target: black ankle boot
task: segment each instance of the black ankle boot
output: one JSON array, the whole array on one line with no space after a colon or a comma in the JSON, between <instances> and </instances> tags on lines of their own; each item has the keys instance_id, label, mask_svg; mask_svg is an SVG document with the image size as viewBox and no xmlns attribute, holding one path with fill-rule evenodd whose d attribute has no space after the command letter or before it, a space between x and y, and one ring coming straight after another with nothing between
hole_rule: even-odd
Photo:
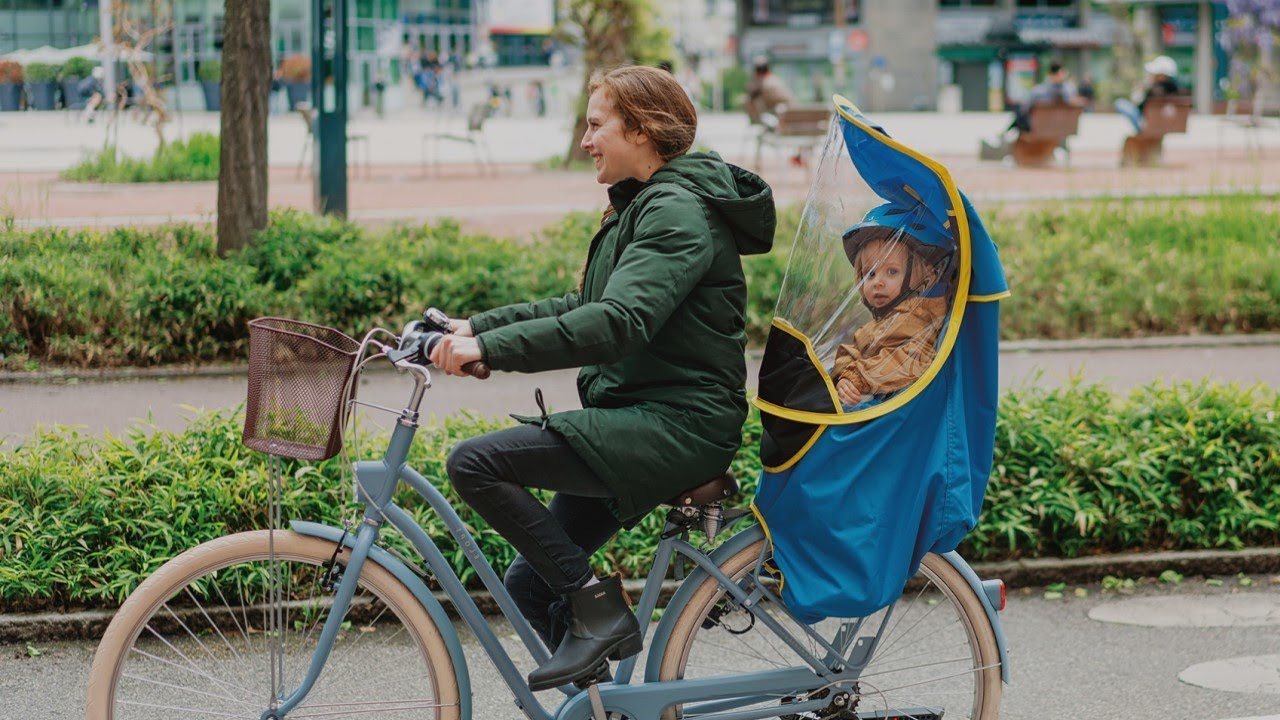
<instances>
[{"instance_id":1,"label":"black ankle boot","mask_svg":"<svg viewBox=\"0 0 1280 720\"><path fill-rule=\"evenodd\" d=\"M602 666L607 670L607 659L620 660L640 652L643 645L638 623L624 596L619 575L614 576L572 592L567 596L572 615L569 631L551 659L528 675L530 688L535 691L545 690L569 683L597 670Z\"/></svg>"}]
</instances>

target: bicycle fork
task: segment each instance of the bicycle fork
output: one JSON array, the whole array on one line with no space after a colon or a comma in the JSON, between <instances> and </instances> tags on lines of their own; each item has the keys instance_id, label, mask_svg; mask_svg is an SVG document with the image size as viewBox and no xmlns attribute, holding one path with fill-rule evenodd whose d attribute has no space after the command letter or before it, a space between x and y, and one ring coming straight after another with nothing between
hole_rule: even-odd
<instances>
[{"instance_id":1,"label":"bicycle fork","mask_svg":"<svg viewBox=\"0 0 1280 720\"><path fill-rule=\"evenodd\" d=\"M264 710L259 720L283 720L310 692L322 671L344 622L348 610L358 586L359 577L370 550L376 541L379 533L379 521L366 517L361 523L334 595L329 615L324 624L306 674L297 688L279 698L279 703L275 707Z\"/></svg>"},{"instance_id":2,"label":"bicycle fork","mask_svg":"<svg viewBox=\"0 0 1280 720\"><path fill-rule=\"evenodd\" d=\"M356 462L354 469L357 499L365 508L351 551L336 590L330 610L314 651L306 674L296 689L278 698L278 704L263 711L260 720L283 720L309 693L322 671L340 631L357 588L362 568L378 536L383 520L380 508L389 503L396 487L398 475L391 469L399 464L384 460ZM402 462L412 438L412 428L398 427L393 437L389 458ZM342 550L342 542L338 543L338 550Z\"/></svg>"}]
</instances>

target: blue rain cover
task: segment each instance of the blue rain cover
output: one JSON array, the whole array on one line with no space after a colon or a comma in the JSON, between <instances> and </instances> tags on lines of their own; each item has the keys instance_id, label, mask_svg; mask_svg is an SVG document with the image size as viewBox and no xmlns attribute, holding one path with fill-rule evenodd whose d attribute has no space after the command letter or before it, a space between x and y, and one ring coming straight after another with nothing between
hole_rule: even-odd
<instances>
[{"instance_id":1,"label":"blue rain cover","mask_svg":"<svg viewBox=\"0 0 1280 720\"><path fill-rule=\"evenodd\" d=\"M968 199L957 192L967 216L969 241L959 247L971 260L967 296L956 298L950 322L961 322L955 342L935 377L904 405L861 422L828 424L799 459L782 470L763 472L754 505L773 543L775 561L784 578L781 594L796 618L811 623L827 617L864 617L896 600L926 553L952 551L976 524L992 464L997 400L998 300L1009 293L995 247ZM871 125L849 104L838 115L847 148L860 174L879 196L892 202L921 201L941 223L950 215L949 174L931 170L917 153L884 141L881 129ZM912 198L904 199L899 188L912 187Z\"/></svg>"}]
</instances>

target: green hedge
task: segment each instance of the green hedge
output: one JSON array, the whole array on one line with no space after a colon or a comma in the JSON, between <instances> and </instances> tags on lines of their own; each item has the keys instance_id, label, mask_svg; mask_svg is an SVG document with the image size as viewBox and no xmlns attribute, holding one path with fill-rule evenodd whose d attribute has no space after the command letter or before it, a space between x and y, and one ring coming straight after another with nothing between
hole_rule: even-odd
<instances>
[{"instance_id":1,"label":"green hedge","mask_svg":"<svg viewBox=\"0 0 1280 720\"><path fill-rule=\"evenodd\" d=\"M1079 555L1109 551L1243 547L1280 543L1280 394L1271 389L1205 383L1149 386L1121 396L1101 386L1076 385L1054 390L1027 389L1002 396L994 468L980 523L961 548L970 560ZM206 539L267 524L267 472L263 457L240 446L241 418L228 413L198 416L185 431L96 438L65 427L40 431L0 457L0 611L115 605L165 559ZM445 457L455 442L502 424L465 417L421 430L409 461L448 495L477 535L483 553L502 570L512 559L512 550L470 510L461 505L444 478ZM285 464L286 516L336 523L350 488L336 459L317 465ZM621 534L594 558L597 568L635 575L648 566L659 535L661 513L651 513L636 530ZM404 489L397 500L418 517L467 581L475 578L440 521L424 518L423 504ZM740 502L749 501L758 471L759 420L754 415L744 429L744 445L732 469L747 485ZM359 445L369 452L386 438L364 437Z\"/></svg>"},{"instance_id":2,"label":"green hedge","mask_svg":"<svg viewBox=\"0 0 1280 720\"><path fill-rule=\"evenodd\" d=\"M200 181L216 180L219 173L220 140L216 134L198 131L186 139L168 143L149 159L121 156L115 146L108 146L94 154L89 154L79 163L61 173L62 180L81 182L125 183L146 182Z\"/></svg>"},{"instance_id":3,"label":"green hedge","mask_svg":"<svg viewBox=\"0 0 1280 720\"><path fill-rule=\"evenodd\" d=\"M599 216L573 213L529 239L496 238L464 233L454 221L377 231L293 211L275 213L253 247L224 261L216 257L211 229L191 226L114 230L20 229L0 222L0 322L0 367L146 365L243 359L246 321L258 315L283 315L330 325L356 335L375 325L397 328L430 303L461 316L503 304L561 294L574 288ZM1002 321L1005 338L1119 337L1191 333L1241 333L1280 330L1280 210L1270 198L1234 197L1149 203L1101 202L1014 215L992 211L987 221L1002 253L1013 296L1003 304ZM793 209L782 212L776 251L745 259L749 282L748 333L757 346L766 335L800 213Z\"/></svg>"}]
</instances>

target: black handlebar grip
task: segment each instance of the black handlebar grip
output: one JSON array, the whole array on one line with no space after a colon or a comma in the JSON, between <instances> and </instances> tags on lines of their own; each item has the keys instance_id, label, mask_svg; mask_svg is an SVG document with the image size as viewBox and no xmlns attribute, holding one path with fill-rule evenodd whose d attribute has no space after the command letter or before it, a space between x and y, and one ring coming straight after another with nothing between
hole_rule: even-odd
<instances>
[{"instance_id":1,"label":"black handlebar grip","mask_svg":"<svg viewBox=\"0 0 1280 720\"><path fill-rule=\"evenodd\" d=\"M482 380L489 379L491 372L489 366L482 361L473 361L463 365L461 370L476 378Z\"/></svg>"}]
</instances>

